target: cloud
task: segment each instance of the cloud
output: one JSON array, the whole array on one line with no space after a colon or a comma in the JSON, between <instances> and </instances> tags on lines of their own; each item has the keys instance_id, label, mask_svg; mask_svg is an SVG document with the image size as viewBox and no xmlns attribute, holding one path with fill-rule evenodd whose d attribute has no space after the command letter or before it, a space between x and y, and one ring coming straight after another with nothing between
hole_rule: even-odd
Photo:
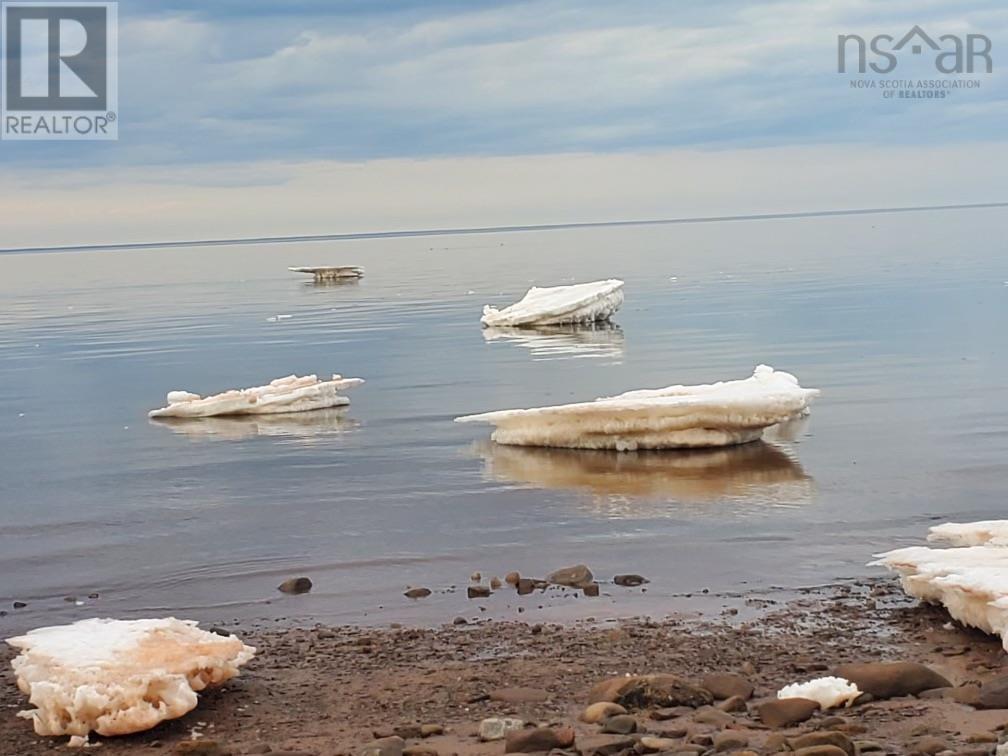
<instances>
[{"instance_id":1,"label":"cloud","mask_svg":"<svg viewBox=\"0 0 1008 756\"><path fill-rule=\"evenodd\" d=\"M884 101L878 92L852 91L835 71L837 33L899 33L916 23L934 31L980 31L995 40L995 55L1008 23L1008 12L993 0L971 3L846 0L676 4L634 0L614 5L557 0L518 3L408 2L195 3L163 0L120 9L121 138L117 144L3 144L3 157L23 165L153 164L215 161L352 159L655 149L688 146L722 147L840 142L937 144L991 139L1003 134L1006 93L999 67L980 87L940 103Z\"/></svg>"}]
</instances>

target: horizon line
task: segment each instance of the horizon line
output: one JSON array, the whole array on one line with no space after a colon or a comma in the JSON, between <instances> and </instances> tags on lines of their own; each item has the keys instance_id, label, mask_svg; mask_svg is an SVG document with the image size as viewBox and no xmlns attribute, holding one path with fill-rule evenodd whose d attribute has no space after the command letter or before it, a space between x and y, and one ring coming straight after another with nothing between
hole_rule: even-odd
<instances>
[{"instance_id":1,"label":"horizon line","mask_svg":"<svg viewBox=\"0 0 1008 756\"><path fill-rule=\"evenodd\" d=\"M183 248L206 246L229 246L378 239L501 233L528 232L613 227L774 220L953 210L999 208L1008 207L1008 202L981 203L830 210L650 219L474 227L337 233L329 234L163 241L1 248L0 255L70 252L117 251Z\"/></svg>"}]
</instances>

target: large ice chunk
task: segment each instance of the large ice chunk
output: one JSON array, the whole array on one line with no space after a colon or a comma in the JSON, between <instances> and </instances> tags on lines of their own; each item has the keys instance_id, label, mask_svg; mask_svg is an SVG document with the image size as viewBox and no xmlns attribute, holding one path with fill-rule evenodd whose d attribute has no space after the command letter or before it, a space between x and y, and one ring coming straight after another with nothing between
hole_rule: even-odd
<instances>
[{"instance_id":1,"label":"large ice chunk","mask_svg":"<svg viewBox=\"0 0 1008 756\"><path fill-rule=\"evenodd\" d=\"M764 429L806 412L811 399L820 393L817 389L803 389L793 375L760 364L749 379L694 386L677 385L661 389L633 391L589 402L525 409L504 410L456 418L456 422L486 422L494 425L493 440L502 444L575 448L628 450L726 446L749 442L760 438Z\"/></svg>"},{"instance_id":2,"label":"large ice chunk","mask_svg":"<svg viewBox=\"0 0 1008 756\"><path fill-rule=\"evenodd\" d=\"M1008 533L1008 521L986 521L974 523L949 523L931 528L930 540L942 540L969 545L952 548L907 547L879 554L872 564L883 566L899 574L903 589L910 595L927 602L943 605L952 617L964 624L1001 637L1004 646L1008 651L1008 551L1002 534Z\"/></svg>"},{"instance_id":3,"label":"large ice chunk","mask_svg":"<svg viewBox=\"0 0 1008 756\"><path fill-rule=\"evenodd\" d=\"M106 736L134 733L149 729L162 721L179 717L197 707L199 691L222 683L240 673L238 668L253 657L255 649L242 643L236 636L223 636L201 630L192 622L173 618L130 620L86 619L72 624L36 629L22 636L8 639L7 643L22 651L12 662L18 686L35 708L18 715L32 720L36 734L53 736L66 735L85 737L93 731Z\"/></svg>"},{"instance_id":4,"label":"large ice chunk","mask_svg":"<svg viewBox=\"0 0 1008 756\"><path fill-rule=\"evenodd\" d=\"M327 381L321 380L315 375L301 377L293 375L277 379L264 386L228 391L204 398L199 395L184 391L172 391L167 394L168 406L148 412L150 417L207 417L225 415L245 415L291 413L330 408L349 404L349 399L337 392L362 384L363 378L344 378L337 374Z\"/></svg>"},{"instance_id":5,"label":"large ice chunk","mask_svg":"<svg viewBox=\"0 0 1008 756\"><path fill-rule=\"evenodd\" d=\"M288 270L292 272L303 273L313 275L316 282L332 281L343 279L358 279L362 277L364 273L363 267L355 266L317 266L313 267L289 267Z\"/></svg>"},{"instance_id":6,"label":"large ice chunk","mask_svg":"<svg viewBox=\"0 0 1008 756\"><path fill-rule=\"evenodd\" d=\"M567 324L587 324L609 319L623 303L623 280L609 279L604 281L553 287L532 287L521 300L501 310L488 305L484 307L481 322L483 326L509 326L513 327Z\"/></svg>"}]
</instances>

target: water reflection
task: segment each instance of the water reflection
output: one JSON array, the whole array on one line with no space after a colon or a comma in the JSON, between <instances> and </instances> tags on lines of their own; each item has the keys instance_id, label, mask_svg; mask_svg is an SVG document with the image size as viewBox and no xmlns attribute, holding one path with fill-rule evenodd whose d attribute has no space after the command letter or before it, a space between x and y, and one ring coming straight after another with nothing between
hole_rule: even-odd
<instances>
[{"instance_id":1,"label":"water reflection","mask_svg":"<svg viewBox=\"0 0 1008 756\"><path fill-rule=\"evenodd\" d=\"M623 452L508 446L487 441L474 444L474 451L483 458L487 476L497 480L551 489L584 490L600 496L671 500L686 503L704 503L726 499L747 499L771 504L794 505L809 503L814 492L814 480L805 473L800 463L781 448L762 441L719 449ZM638 512L636 516L653 516L653 512Z\"/></svg>"},{"instance_id":2,"label":"water reflection","mask_svg":"<svg viewBox=\"0 0 1008 756\"><path fill-rule=\"evenodd\" d=\"M534 359L560 359L584 357L618 359L623 356L624 334L618 325L610 323L599 323L592 326L543 326L518 328L512 327L492 327L483 329L483 336L486 342L503 341L515 343L530 350Z\"/></svg>"},{"instance_id":3,"label":"water reflection","mask_svg":"<svg viewBox=\"0 0 1008 756\"><path fill-rule=\"evenodd\" d=\"M195 438L218 438L228 440L236 440L259 436L290 437L307 438L346 432L358 428L359 422L347 416L347 408L333 408L306 412L266 415L239 415L196 418L155 418L148 421L153 425L168 427L174 432Z\"/></svg>"}]
</instances>

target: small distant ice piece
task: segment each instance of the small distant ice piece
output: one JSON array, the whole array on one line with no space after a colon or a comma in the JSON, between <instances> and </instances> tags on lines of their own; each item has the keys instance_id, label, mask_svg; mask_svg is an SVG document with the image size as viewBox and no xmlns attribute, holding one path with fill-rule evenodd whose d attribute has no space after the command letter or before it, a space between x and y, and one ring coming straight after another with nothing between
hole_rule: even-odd
<instances>
[{"instance_id":1,"label":"small distant ice piece","mask_svg":"<svg viewBox=\"0 0 1008 756\"><path fill-rule=\"evenodd\" d=\"M960 546L952 548L907 547L879 554L871 565L883 566L899 574L902 587L907 594L926 602L943 605L953 618L964 624L1001 637L1003 646L1008 649L1008 521L983 521L972 523L948 523L931 528L930 540L946 541Z\"/></svg>"},{"instance_id":2,"label":"small distant ice piece","mask_svg":"<svg viewBox=\"0 0 1008 756\"><path fill-rule=\"evenodd\" d=\"M817 701L823 710L842 706L850 706L861 693L857 686L844 678L828 676L801 683L794 683L786 686L777 692L778 699L795 698L803 698Z\"/></svg>"},{"instance_id":3,"label":"small distant ice piece","mask_svg":"<svg viewBox=\"0 0 1008 756\"><path fill-rule=\"evenodd\" d=\"M364 268L357 266L320 266L316 267L289 267L288 271L313 275L316 281L329 281L341 279L352 279L361 278L364 273Z\"/></svg>"},{"instance_id":4,"label":"small distant ice piece","mask_svg":"<svg viewBox=\"0 0 1008 756\"><path fill-rule=\"evenodd\" d=\"M455 422L483 422L497 426L491 438L498 443L516 445L621 450L715 447L745 443L759 439L764 429L806 413L811 400L820 393L818 389L803 389L793 375L760 364L749 379L692 386L677 385L661 389L633 391L595 401L527 409L515 409L458 417Z\"/></svg>"},{"instance_id":5,"label":"small distant ice piece","mask_svg":"<svg viewBox=\"0 0 1008 756\"><path fill-rule=\"evenodd\" d=\"M233 635L223 636L198 629L196 622L170 618L127 621L95 618L60 626L40 628L6 642L21 652L12 663L19 688L35 708L17 715L32 720L36 734L46 736L74 735L71 745L84 746L91 731L106 736L124 735L148 730L162 721L180 717L197 707L199 691L221 684L239 674L239 668L252 658L256 650Z\"/></svg>"},{"instance_id":6,"label":"small distant ice piece","mask_svg":"<svg viewBox=\"0 0 1008 756\"><path fill-rule=\"evenodd\" d=\"M150 411L149 418L163 417L190 418L229 415L251 415L301 412L348 405L350 400L337 392L365 383L361 378L345 378L335 373L329 381L322 381L315 375L301 377L293 375L277 379L264 386L228 391L204 398L197 394L184 391L171 391L167 395L168 406Z\"/></svg>"},{"instance_id":7,"label":"small distant ice piece","mask_svg":"<svg viewBox=\"0 0 1008 756\"><path fill-rule=\"evenodd\" d=\"M624 298L623 290L624 282L616 278L603 281L555 287L532 287L521 300L501 310L488 305L484 307L481 323L484 327L498 326L515 327L569 324L586 324L608 320L622 305Z\"/></svg>"}]
</instances>

